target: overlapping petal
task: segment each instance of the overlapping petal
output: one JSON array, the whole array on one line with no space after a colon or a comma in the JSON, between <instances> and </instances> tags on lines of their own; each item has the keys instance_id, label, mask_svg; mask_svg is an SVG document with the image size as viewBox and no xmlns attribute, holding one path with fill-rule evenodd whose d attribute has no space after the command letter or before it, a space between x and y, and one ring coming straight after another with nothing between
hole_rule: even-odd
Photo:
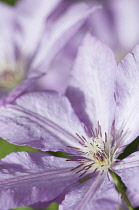
<instances>
[{"instance_id":1,"label":"overlapping petal","mask_svg":"<svg viewBox=\"0 0 139 210\"><path fill-rule=\"evenodd\" d=\"M79 120L75 114L67 98L61 96L56 93L42 92L36 93L30 93L25 95L21 97L16 101L16 105L8 105L0 108L0 137L5 139L12 143L19 145L23 145L27 144L33 147L48 151L48 150L57 151L59 150L68 152L72 149L66 146L71 146L75 147L79 146L78 139L76 136L76 133L80 134L84 134L83 128Z\"/></svg>"},{"instance_id":2,"label":"overlapping petal","mask_svg":"<svg viewBox=\"0 0 139 210\"><path fill-rule=\"evenodd\" d=\"M119 162L120 163L115 164L114 168L117 174L119 175L126 186L127 188L127 193L131 202L133 206L134 207L135 207L139 206L139 184L138 180L139 168L139 152L135 152Z\"/></svg>"},{"instance_id":3,"label":"overlapping petal","mask_svg":"<svg viewBox=\"0 0 139 210\"><path fill-rule=\"evenodd\" d=\"M137 0L132 1L128 2L127 0L121 0L123 1L118 0L113 3L110 0L109 3L109 7L113 16L114 21L115 25L115 33L117 36L117 37L119 44L119 50L121 50L121 52L124 48L125 54L129 52L129 50L133 50L131 49L138 43L139 39L138 40L139 34L139 30L137 26L138 24L139 12L138 14L139 8L139 1Z\"/></svg>"},{"instance_id":4,"label":"overlapping petal","mask_svg":"<svg viewBox=\"0 0 139 210\"><path fill-rule=\"evenodd\" d=\"M0 26L2 31L5 30L10 30L6 27L4 27L5 25L5 23L12 23L12 19L13 15L14 12L12 7L1 2L0 3L0 8L1 12L0 21Z\"/></svg>"},{"instance_id":5,"label":"overlapping petal","mask_svg":"<svg viewBox=\"0 0 139 210\"><path fill-rule=\"evenodd\" d=\"M0 37L0 46L1 44L0 51L0 77L1 75L2 70L3 72L3 68L5 68L4 63L6 63L6 68L9 64L10 65L13 67L15 62L14 48L12 36L13 27L14 19L14 11L13 7L12 7L1 2L0 3L0 9L1 13L0 20L0 26L1 30ZM6 24L6 28L5 26Z\"/></svg>"},{"instance_id":6,"label":"overlapping petal","mask_svg":"<svg viewBox=\"0 0 139 210\"><path fill-rule=\"evenodd\" d=\"M116 99L117 105L115 119L116 117L116 121L115 126L117 130L121 130L122 129L126 135L122 137L124 137L122 141L123 144L128 144L134 140L138 135L139 125L139 114L138 110L139 98L139 92L138 94L139 86L139 70L138 72L139 66L139 46L137 45L133 52L129 54L123 59L119 65L117 70L116 83Z\"/></svg>"},{"instance_id":7,"label":"overlapping petal","mask_svg":"<svg viewBox=\"0 0 139 210\"><path fill-rule=\"evenodd\" d=\"M73 184L78 180L78 176L74 173L69 170L77 165L74 163L69 163L67 167L67 161L63 158L54 157L46 154L38 153L19 152L17 153L12 153L0 161L0 203L0 209L6 210L11 208L15 208L21 206L30 205L39 202L44 202L50 201L54 199L66 190L69 186Z\"/></svg>"},{"instance_id":8,"label":"overlapping petal","mask_svg":"<svg viewBox=\"0 0 139 210\"><path fill-rule=\"evenodd\" d=\"M107 176L106 178L104 174L104 176L91 179L83 183L78 184L78 186L72 188L69 193L65 196L65 198L59 208L61 210L65 210L69 208L72 210L77 209L81 209L79 210L85 209L89 210L102 209L107 210L116 209L117 206L118 208L119 203L118 198L118 194L115 189L113 183L107 180ZM95 185L98 180L99 184L95 186ZM93 188L97 186L97 188L95 189ZM104 177L105 177L105 181L104 182ZM76 194L76 198L75 200L75 196Z\"/></svg>"},{"instance_id":9,"label":"overlapping petal","mask_svg":"<svg viewBox=\"0 0 139 210\"><path fill-rule=\"evenodd\" d=\"M62 0L55 0L47 2L44 0L41 1L37 0L33 1L25 0L26 1L22 0L18 2L15 8L16 11L15 16L15 21L17 25L18 23L18 32L20 37L18 37L18 42L19 48L27 55L25 56L30 56L36 49L40 40L41 40L43 30L47 25L46 21L49 15L54 11L61 1ZM22 41L24 38L24 42ZM18 16L18 20L17 18Z\"/></svg>"},{"instance_id":10,"label":"overlapping petal","mask_svg":"<svg viewBox=\"0 0 139 210\"><path fill-rule=\"evenodd\" d=\"M102 9L100 10L91 17L88 19L89 29L91 30L91 34L96 37L100 40L102 41L110 47L112 48L114 52L117 50L117 43L118 45L117 35L115 27L116 24L114 18L114 11L111 11L111 1L107 0L109 1L102 2ZM113 3L116 5L117 1Z\"/></svg>"},{"instance_id":11,"label":"overlapping petal","mask_svg":"<svg viewBox=\"0 0 139 210\"><path fill-rule=\"evenodd\" d=\"M34 67L31 67L34 69L37 65L37 67L43 69L41 70L47 69L52 59L59 51L78 30L79 28L84 22L89 15L99 8L100 7L95 7L89 8L86 4L82 3L78 3L80 4L75 4L71 5L63 15L59 17L59 19L52 22L53 21L48 22L45 29L39 46L38 51L33 64ZM47 58L47 63L46 60L46 56Z\"/></svg>"},{"instance_id":12,"label":"overlapping petal","mask_svg":"<svg viewBox=\"0 0 139 210\"><path fill-rule=\"evenodd\" d=\"M76 58L78 49L81 44L82 41L86 34L86 30L84 30L84 28L86 24L86 21L81 28L77 31L75 36L71 38L65 46L59 52L56 56L54 60L50 66L49 70L46 75L46 76L37 81L37 86L42 90L47 89L47 90L51 89L52 90L56 90L61 93L65 93L69 83L70 77L71 72L73 68L75 59ZM98 11L94 12L97 13ZM64 56L64 60L63 58Z\"/></svg>"},{"instance_id":13,"label":"overlapping petal","mask_svg":"<svg viewBox=\"0 0 139 210\"><path fill-rule=\"evenodd\" d=\"M0 104L2 105L6 105L6 104L14 102L18 96L19 97L24 91L26 91L27 88L31 86L30 85L43 76L44 76L44 73L38 72L33 72L35 73L31 73L29 77L28 75L28 78L25 80L17 87L12 91L11 92L7 97L4 96L2 100L1 98Z\"/></svg>"},{"instance_id":14,"label":"overlapping petal","mask_svg":"<svg viewBox=\"0 0 139 210\"><path fill-rule=\"evenodd\" d=\"M46 0L42 0L41 2L37 0L19 0L21 1L17 2L16 6L15 6L17 10L17 12L23 13L21 14L26 15L32 15L36 16L36 12L38 12L38 19L39 18L40 18L39 16L44 16L45 18L49 16L56 8L62 0L56 0L50 1L46 3Z\"/></svg>"},{"instance_id":15,"label":"overlapping petal","mask_svg":"<svg viewBox=\"0 0 139 210\"><path fill-rule=\"evenodd\" d=\"M131 1L125 0L119 1L121 0L114 1L109 0L105 1L99 1L103 4L103 9L99 11L92 16L92 18L89 18L89 25L91 29L91 34L95 36L99 39L103 41L111 47L115 53L118 62L128 53L132 50L135 45L138 44L139 38L139 30L138 26L139 12L139 1L137 0Z\"/></svg>"},{"instance_id":16,"label":"overlapping petal","mask_svg":"<svg viewBox=\"0 0 139 210\"><path fill-rule=\"evenodd\" d=\"M51 2L46 2L45 0L39 1L40 0L31 1L25 0L27 1L21 1L14 7L12 8L4 6L10 11L9 16L4 15L3 23L7 25L7 22L9 27L5 27L0 37L1 42L4 43L0 51L2 62L0 61L2 76L4 75L6 71L14 76L16 75L16 70L23 71L20 80L28 79L28 73L35 71L46 72L50 69L50 65L54 59L57 53L62 49L84 22L90 14L94 12L98 7L90 7L86 4L82 3L76 3L78 4L71 3L67 4L65 1L59 0L55 0ZM13 81L14 85L18 85L18 81ZM5 93L5 92L2 85L2 92ZM13 87L9 87L11 88L5 91L10 91ZM56 89L53 86L52 89ZM65 7L66 3L68 6ZM54 14L56 10L56 15ZM3 14L8 14L6 12ZM19 88L21 90L20 85Z\"/></svg>"},{"instance_id":17,"label":"overlapping petal","mask_svg":"<svg viewBox=\"0 0 139 210\"><path fill-rule=\"evenodd\" d=\"M89 126L94 125L92 126L97 127L98 120L102 128L103 132L109 132L109 127L114 119L115 103L114 97L115 87L115 78L116 62L113 54L111 50L107 46L91 36L87 35L84 40L83 44L80 48L72 75L70 86L67 91L67 95L72 104L73 107L80 119L82 121Z\"/></svg>"}]
</instances>

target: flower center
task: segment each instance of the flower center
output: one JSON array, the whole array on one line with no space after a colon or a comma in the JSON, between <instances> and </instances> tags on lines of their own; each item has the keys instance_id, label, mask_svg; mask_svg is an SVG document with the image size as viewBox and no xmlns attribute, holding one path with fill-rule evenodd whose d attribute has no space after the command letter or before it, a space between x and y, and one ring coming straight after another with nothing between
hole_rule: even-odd
<instances>
[{"instance_id":1,"label":"flower center","mask_svg":"<svg viewBox=\"0 0 139 210\"><path fill-rule=\"evenodd\" d=\"M24 81L25 76L26 62L22 59L18 59L18 60L11 62L10 60L9 63L6 59L2 64L1 62L0 69L0 88L4 90L5 91L9 91L16 87L23 79Z\"/></svg>"},{"instance_id":2,"label":"flower center","mask_svg":"<svg viewBox=\"0 0 139 210\"><path fill-rule=\"evenodd\" d=\"M71 160L74 161L79 161L81 164L75 168L71 169L73 170L77 170L76 174L77 173L82 173L78 176L82 176L86 173L90 173L92 174L99 170L99 171L103 172L102 173L110 168L114 162L118 161L117 156L119 155L119 151L122 149L117 147L117 140L119 141L120 138L123 132L122 130L119 135L114 141L113 128L114 130L113 125L108 139L107 135L105 132L105 137L102 137L101 127L98 122L98 127L99 128L95 129L95 133L91 128L91 137L90 134L87 130L87 128L85 128L85 132L86 132L88 138L87 139L83 136L76 134L80 140L79 142L81 146L78 148L73 148L78 151L79 155L77 155L78 159L73 156Z\"/></svg>"},{"instance_id":3,"label":"flower center","mask_svg":"<svg viewBox=\"0 0 139 210\"><path fill-rule=\"evenodd\" d=\"M23 77L24 75L20 72L14 72L6 70L3 72L4 73L0 75L0 87L6 89L12 89L16 87L23 79L25 77Z\"/></svg>"}]
</instances>

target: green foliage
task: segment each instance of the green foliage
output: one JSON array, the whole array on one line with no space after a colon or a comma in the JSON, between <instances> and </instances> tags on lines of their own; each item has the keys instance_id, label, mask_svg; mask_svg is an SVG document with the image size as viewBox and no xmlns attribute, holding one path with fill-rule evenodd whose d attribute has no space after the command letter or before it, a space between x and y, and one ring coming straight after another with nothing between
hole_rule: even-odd
<instances>
[{"instance_id":1,"label":"green foliage","mask_svg":"<svg viewBox=\"0 0 139 210\"><path fill-rule=\"evenodd\" d=\"M42 209L45 210L58 210L58 204L57 203L53 203L46 209ZM21 208L11 209L12 210L35 210L29 207L19 207ZM36 209L39 210L43 210L41 209Z\"/></svg>"},{"instance_id":2,"label":"green foliage","mask_svg":"<svg viewBox=\"0 0 139 210\"><path fill-rule=\"evenodd\" d=\"M32 208L28 207L19 207L21 208L17 208L16 210L34 210ZM13 210L14 210L14 209L10 209Z\"/></svg>"},{"instance_id":3,"label":"green foliage","mask_svg":"<svg viewBox=\"0 0 139 210\"><path fill-rule=\"evenodd\" d=\"M69 157L67 153L63 152L55 152L49 151L51 152L46 152L52 155L57 157L61 157L69 159Z\"/></svg>"},{"instance_id":4,"label":"green foliage","mask_svg":"<svg viewBox=\"0 0 139 210\"><path fill-rule=\"evenodd\" d=\"M2 139L0 139L0 159L5 157L7 155L11 153L11 152L26 151L40 151L35 149L34 149L28 146L19 146L11 144L6 141Z\"/></svg>"},{"instance_id":5,"label":"green foliage","mask_svg":"<svg viewBox=\"0 0 139 210\"><path fill-rule=\"evenodd\" d=\"M130 144L126 147L124 151L118 158L119 159L123 159L133 153L138 150L139 142L139 137L137 138Z\"/></svg>"},{"instance_id":6,"label":"green foliage","mask_svg":"<svg viewBox=\"0 0 139 210\"><path fill-rule=\"evenodd\" d=\"M109 169L109 172L111 175L115 184L116 188L121 195L124 200L125 201L127 205L129 210L134 210L131 204L129 199L128 198L126 194L126 189L124 184L121 179L116 173Z\"/></svg>"},{"instance_id":7,"label":"green foliage","mask_svg":"<svg viewBox=\"0 0 139 210\"><path fill-rule=\"evenodd\" d=\"M0 0L0 1L8 4L13 5L18 1L16 0Z\"/></svg>"},{"instance_id":8,"label":"green foliage","mask_svg":"<svg viewBox=\"0 0 139 210\"><path fill-rule=\"evenodd\" d=\"M49 210L58 210L58 204L57 203L53 203L46 209Z\"/></svg>"}]
</instances>

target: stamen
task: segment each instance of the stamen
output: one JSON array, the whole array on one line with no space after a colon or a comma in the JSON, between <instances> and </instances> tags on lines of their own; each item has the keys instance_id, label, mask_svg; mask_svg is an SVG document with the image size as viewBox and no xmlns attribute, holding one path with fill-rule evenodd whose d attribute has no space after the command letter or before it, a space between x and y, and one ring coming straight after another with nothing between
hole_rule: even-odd
<instances>
[{"instance_id":1,"label":"stamen","mask_svg":"<svg viewBox=\"0 0 139 210\"><path fill-rule=\"evenodd\" d=\"M84 175L86 172L87 174L87 170L80 175L78 176L80 177Z\"/></svg>"},{"instance_id":2,"label":"stamen","mask_svg":"<svg viewBox=\"0 0 139 210\"><path fill-rule=\"evenodd\" d=\"M121 148L126 147L128 144L126 145L122 145L124 146L118 147Z\"/></svg>"},{"instance_id":3,"label":"stamen","mask_svg":"<svg viewBox=\"0 0 139 210\"><path fill-rule=\"evenodd\" d=\"M107 133L105 131L105 142L107 142Z\"/></svg>"},{"instance_id":4,"label":"stamen","mask_svg":"<svg viewBox=\"0 0 139 210\"><path fill-rule=\"evenodd\" d=\"M99 124L99 133L102 138L102 134L101 127Z\"/></svg>"},{"instance_id":5,"label":"stamen","mask_svg":"<svg viewBox=\"0 0 139 210\"><path fill-rule=\"evenodd\" d=\"M115 141L116 142L120 141L118 140L121 139L123 132L123 130L122 130Z\"/></svg>"},{"instance_id":6,"label":"stamen","mask_svg":"<svg viewBox=\"0 0 139 210\"><path fill-rule=\"evenodd\" d=\"M98 136L98 129L95 129L96 132L96 136Z\"/></svg>"},{"instance_id":7,"label":"stamen","mask_svg":"<svg viewBox=\"0 0 139 210\"><path fill-rule=\"evenodd\" d=\"M91 137L85 125L84 128L86 134L90 139Z\"/></svg>"},{"instance_id":8,"label":"stamen","mask_svg":"<svg viewBox=\"0 0 139 210\"><path fill-rule=\"evenodd\" d=\"M81 149L71 146L66 146L73 149L75 149L79 150Z\"/></svg>"},{"instance_id":9,"label":"stamen","mask_svg":"<svg viewBox=\"0 0 139 210\"><path fill-rule=\"evenodd\" d=\"M104 169L101 174L101 176L104 172Z\"/></svg>"},{"instance_id":10,"label":"stamen","mask_svg":"<svg viewBox=\"0 0 139 210\"><path fill-rule=\"evenodd\" d=\"M77 137L84 143L85 143L86 139L81 137L80 135L76 133Z\"/></svg>"},{"instance_id":11,"label":"stamen","mask_svg":"<svg viewBox=\"0 0 139 210\"><path fill-rule=\"evenodd\" d=\"M114 136L115 130L115 120L112 124L111 130L110 134L112 135L110 136Z\"/></svg>"},{"instance_id":12,"label":"stamen","mask_svg":"<svg viewBox=\"0 0 139 210\"><path fill-rule=\"evenodd\" d=\"M97 167L92 174L91 172L91 176L90 174L89 178L93 178L92 177L94 174L98 169Z\"/></svg>"},{"instance_id":13,"label":"stamen","mask_svg":"<svg viewBox=\"0 0 139 210\"><path fill-rule=\"evenodd\" d=\"M85 164L81 164L76 167L70 170L71 171L76 169L84 165Z\"/></svg>"},{"instance_id":14,"label":"stamen","mask_svg":"<svg viewBox=\"0 0 139 210\"><path fill-rule=\"evenodd\" d=\"M91 133L91 137L90 138L90 133L85 125L84 128L86 134L89 139L86 138L82 135L76 134L79 139L79 148L75 147L69 146L68 147L78 150L81 153L78 155L69 155L72 157L71 161L77 161L81 163L76 167L70 170L75 170L80 169L76 172L77 174L82 173L78 176L80 177L89 172L91 175L88 176L92 177L94 173L98 170L101 172L101 175L110 168L113 164L113 163L118 161L117 159L117 155L122 153L121 152L122 148L126 146L126 145L120 146L122 147L117 148L118 144L117 144L122 136L123 136L123 129L118 135L116 139L115 136L115 132L114 121L111 128L110 134L105 133L104 137L102 137L102 130L98 120L98 123L97 128L93 129L94 128L90 128ZM81 157L79 159L78 156L79 156ZM76 158L78 159L74 158L74 157L78 157ZM69 161L71 160L66 160Z\"/></svg>"},{"instance_id":15,"label":"stamen","mask_svg":"<svg viewBox=\"0 0 139 210\"><path fill-rule=\"evenodd\" d=\"M93 138L96 138L95 134L91 126L90 130L92 134Z\"/></svg>"}]
</instances>

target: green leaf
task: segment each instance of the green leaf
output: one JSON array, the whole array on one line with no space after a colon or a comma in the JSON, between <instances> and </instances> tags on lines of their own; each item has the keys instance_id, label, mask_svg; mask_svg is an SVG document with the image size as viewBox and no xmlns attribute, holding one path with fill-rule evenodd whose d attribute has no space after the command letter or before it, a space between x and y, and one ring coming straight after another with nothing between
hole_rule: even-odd
<instances>
[{"instance_id":1,"label":"green leaf","mask_svg":"<svg viewBox=\"0 0 139 210\"><path fill-rule=\"evenodd\" d=\"M16 209L17 210L34 210L32 208L28 207L19 207L21 208L16 208ZM11 209L11 210L15 210L15 209Z\"/></svg>"},{"instance_id":2,"label":"green leaf","mask_svg":"<svg viewBox=\"0 0 139 210\"><path fill-rule=\"evenodd\" d=\"M139 141L139 137L137 137L134 141L127 146L122 154L119 155L118 159L121 159L119 160L123 159L128 156L134 152L138 150Z\"/></svg>"},{"instance_id":3,"label":"green leaf","mask_svg":"<svg viewBox=\"0 0 139 210\"><path fill-rule=\"evenodd\" d=\"M11 5L15 5L15 3L19 0L0 0L0 1Z\"/></svg>"},{"instance_id":4,"label":"green leaf","mask_svg":"<svg viewBox=\"0 0 139 210\"><path fill-rule=\"evenodd\" d=\"M0 159L5 157L7 155L11 153L11 152L26 151L41 151L36 149L35 149L28 146L19 146L12 144L11 144L4 140L0 138Z\"/></svg>"},{"instance_id":5,"label":"green leaf","mask_svg":"<svg viewBox=\"0 0 139 210\"><path fill-rule=\"evenodd\" d=\"M53 203L46 209L36 209L39 210L58 210L58 204L54 202L55 203ZM35 210L29 207L19 207L21 208L11 209L12 210Z\"/></svg>"},{"instance_id":6,"label":"green leaf","mask_svg":"<svg viewBox=\"0 0 139 210\"><path fill-rule=\"evenodd\" d=\"M134 210L126 194L125 187L125 186L121 179L116 173L109 169L109 173L110 173L113 179L115 184L118 191L122 196L122 197L126 203L128 207L129 210Z\"/></svg>"}]
</instances>

